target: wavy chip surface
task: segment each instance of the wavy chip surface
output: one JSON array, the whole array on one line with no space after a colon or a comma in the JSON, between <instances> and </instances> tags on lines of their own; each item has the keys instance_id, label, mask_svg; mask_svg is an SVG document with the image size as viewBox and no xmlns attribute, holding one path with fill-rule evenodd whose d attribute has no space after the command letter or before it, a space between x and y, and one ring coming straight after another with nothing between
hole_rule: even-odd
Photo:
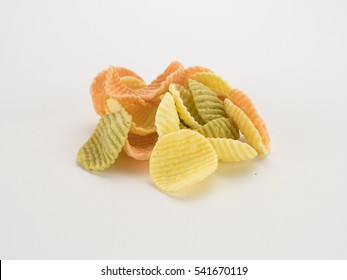
<instances>
[{"instance_id":1,"label":"wavy chip surface","mask_svg":"<svg viewBox=\"0 0 347 280\"><path fill-rule=\"evenodd\" d=\"M238 89L234 89L229 93L228 98L248 116L258 131L261 136L263 144L267 146L268 145L270 144L270 137L265 123L258 113L253 103L249 97L244 93Z\"/></svg>"},{"instance_id":2,"label":"wavy chip surface","mask_svg":"<svg viewBox=\"0 0 347 280\"><path fill-rule=\"evenodd\" d=\"M216 93L228 94L232 89L232 87L220 76L214 73L210 72L200 72L202 73L197 73L191 76L191 80L192 79L206 86Z\"/></svg>"},{"instance_id":3,"label":"wavy chip surface","mask_svg":"<svg viewBox=\"0 0 347 280\"><path fill-rule=\"evenodd\" d=\"M238 107L233 104L229 99L224 99L225 110L228 115L236 124L244 136L252 147L257 150L258 153L264 155L269 152L269 146L265 146L262 141L261 137L258 131L246 114Z\"/></svg>"},{"instance_id":4,"label":"wavy chip surface","mask_svg":"<svg viewBox=\"0 0 347 280\"><path fill-rule=\"evenodd\" d=\"M176 106L177 111L181 120L183 120L185 124L192 128L198 128L203 124L205 123L202 119L198 113L194 102L193 97L190 91L179 85L175 84L171 84L169 88L169 90L174 98Z\"/></svg>"},{"instance_id":5,"label":"wavy chip surface","mask_svg":"<svg viewBox=\"0 0 347 280\"><path fill-rule=\"evenodd\" d=\"M150 160L150 171L154 182L157 187L164 192L173 195L180 195L189 193L194 190L193 185L201 181L211 174L216 170L218 162L217 156L212 146L206 138L200 134L191 130L183 129L165 135L159 138L153 150Z\"/></svg>"},{"instance_id":6,"label":"wavy chip surface","mask_svg":"<svg viewBox=\"0 0 347 280\"><path fill-rule=\"evenodd\" d=\"M146 87L146 83L143 81L135 77L129 76L123 76L125 77L121 77L120 80L122 83L130 88L135 89L141 89L145 87Z\"/></svg>"},{"instance_id":7,"label":"wavy chip surface","mask_svg":"<svg viewBox=\"0 0 347 280\"><path fill-rule=\"evenodd\" d=\"M117 158L119 153L124 145L127 138L131 123L131 116L123 110L116 113L110 113L101 118L94 132L88 140L80 149L77 156L77 159L80 165L89 170L104 170L114 163Z\"/></svg>"},{"instance_id":8,"label":"wavy chip surface","mask_svg":"<svg viewBox=\"0 0 347 280\"><path fill-rule=\"evenodd\" d=\"M207 138L207 139L213 147L216 153L217 153L218 159L224 162L235 162L247 160L252 159L257 156L256 150L246 143L231 139L213 138Z\"/></svg>"},{"instance_id":9,"label":"wavy chip surface","mask_svg":"<svg viewBox=\"0 0 347 280\"><path fill-rule=\"evenodd\" d=\"M136 96L144 100L150 101L154 98L159 96L167 91L170 83L174 83L178 81L181 77L183 70L183 66L180 62L174 61L164 70L165 71L149 84L145 87L140 89L133 89L128 87L121 82L119 74L116 68L112 66L108 68L106 76L105 85L105 94L110 97L115 99L119 99L126 98L130 96Z\"/></svg>"},{"instance_id":10,"label":"wavy chip surface","mask_svg":"<svg viewBox=\"0 0 347 280\"><path fill-rule=\"evenodd\" d=\"M107 111L115 113L117 112L123 107L132 117L131 133L135 134L144 136L156 132L155 121L155 116L157 111L158 105L157 103L151 103L132 101L132 99L128 100L122 99L123 100L108 99L106 103L107 103Z\"/></svg>"},{"instance_id":11,"label":"wavy chip surface","mask_svg":"<svg viewBox=\"0 0 347 280\"><path fill-rule=\"evenodd\" d=\"M231 121L226 118L219 118L211 121L207 123L201 127L196 130L198 132L206 137L213 138L224 138L239 139L240 136L237 128L233 123L232 125Z\"/></svg>"},{"instance_id":12,"label":"wavy chip surface","mask_svg":"<svg viewBox=\"0 0 347 280\"><path fill-rule=\"evenodd\" d=\"M189 88L192 93L194 100L195 105L198 112L202 119L206 122L222 117L226 116L224 109L223 103L218 97L216 93L209 88L202 84L194 80L189 79L188 84L189 84Z\"/></svg>"},{"instance_id":13,"label":"wavy chip surface","mask_svg":"<svg viewBox=\"0 0 347 280\"><path fill-rule=\"evenodd\" d=\"M158 134L157 133L153 133L145 136L136 135L136 134L129 133L128 138L123 148L127 155L137 160L149 160L150 157L153 149L158 138Z\"/></svg>"},{"instance_id":14,"label":"wavy chip surface","mask_svg":"<svg viewBox=\"0 0 347 280\"><path fill-rule=\"evenodd\" d=\"M175 101L172 95L168 92L167 92L161 102L158 108L155 118L155 126L156 126L159 137L174 131L176 131L180 129L180 121L176 110Z\"/></svg>"}]
</instances>

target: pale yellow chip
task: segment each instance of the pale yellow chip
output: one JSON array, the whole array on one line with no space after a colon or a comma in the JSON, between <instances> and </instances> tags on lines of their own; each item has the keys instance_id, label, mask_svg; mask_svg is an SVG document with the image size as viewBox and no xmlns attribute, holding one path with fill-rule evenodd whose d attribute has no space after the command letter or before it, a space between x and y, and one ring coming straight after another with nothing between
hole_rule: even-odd
<instances>
[{"instance_id":1,"label":"pale yellow chip","mask_svg":"<svg viewBox=\"0 0 347 280\"><path fill-rule=\"evenodd\" d=\"M174 98L176 106L176 108L180 118L184 121L185 124L192 128L196 129L200 127L204 122L199 115L195 107L194 101L192 97L192 94L188 90L181 86L176 84L172 84L169 86L169 90Z\"/></svg>"},{"instance_id":2,"label":"pale yellow chip","mask_svg":"<svg viewBox=\"0 0 347 280\"><path fill-rule=\"evenodd\" d=\"M195 184L201 181L214 172L217 168L218 160L216 153L207 139L199 133L192 130L184 129L164 135L159 138L153 150L150 160L150 171L155 185L162 191L171 195L181 195L190 194L196 191Z\"/></svg>"},{"instance_id":3,"label":"pale yellow chip","mask_svg":"<svg viewBox=\"0 0 347 280\"><path fill-rule=\"evenodd\" d=\"M201 127L196 130L198 132L206 137L213 138L224 138L239 139L239 136L240 137L238 128L229 120L226 118L219 118L211 121L207 123Z\"/></svg>"},{"instance_id":4,"label":"pale yellow chip","mask_svg":"<svg viewBox=\"0 0 347 280\"><path fill-rule=\"evenodd\" d=\"M143 136L156 132L155 121L155 117L158 107L158 103L154 103L150 102L149 103L142 101L138 102L138 100L126 99L120 99L118 100L109 98L106 103L107 111L112 112L117 112L120 108L124 108L132 117L131 133Z\"/></svg>"},{"instance_id":5,"label":"pale yellow chip","mask_svg":"<svg viewBox=\"0 0 347 280\"><path fill-rule=\"evenodd\" d=\"M141 89L145 87L146 87L146 83L143 81L135 77L131 76L125 76L120 78L120 81L127 86L133 89Z\"/></svg>"},{"instance_id":6,"label":"pale yellow chip","mask_svg":"<svg viewBox=\"0 0 347 280\"><path fill-rule=\"evenodd\" d=\"M195 105L198 112L202 119L206 122L222 117L226 116L224 109L223 103L218 97L216 93L209 88L202 84L194 80L190 79L188 81L190 91L191 91L193 96Z\"/></svg>"},{"instance_id":7,"label":"pale yellow chip","mask_svg":"<svg viewBox=\"0 0 347 280\"><path fill-rule=\"evenodd\" d=\"M246 143L237 140L221 138L207 138L207 139L213 147L217 153L218 159L224 162L235 162L247 160L255 158L257 154L256 150Z\"/></svg>"},{"instance_id":8,"label":"pale yellow chip","mask_svg":"<svg viewBox=\"0 0 347 280\"><path fill-rule=\"evenodd\" d=\"M223 78L216 74L211 72L199 72L201 73L197 73L190 77L192 79L206 86L212 90L213 91L217 93L229 94L232 89L232 88Z\"/></svg>"},{"instance_id":9,"label":"pale yellow chip","mask_svg":"<svg viewBox=\"0 0 347 280\"><path fill-rule=\"evenodd\" d=\"M173 97L170 93L171 92L167 92L164 96L159 105L155 118L155 125L157 129L157 132L159 136L160 137L171 132L176 131L180 129L180 121L176 110L175 101Z\"/></svg>"},{"instance_id":10,"label":"pale yellow chip","mask_svg":"<svg viewBox=\"0 0 347 280\"><path fill-rule=\"evenodd\" d=\"M102 170L107 168L114 163L117 158L119 153L124 145L127 138L131 123L131 117L125 110L121 110L116 113L110 113L102 117L97 125L96 129L88 140L80 149L77 156L77 159L80 165L89 170Z\"/></svg>"},{"instance_id":11,"label":"pale yellow chip","mask_svg":"<svg viewBox=\"0 0 347 280\"><path fill-rule=\"evenodd\" d=\"M242 110L238 107L233 104L229 99L225 99L224 102L225 110L227 114L236 124L244 136L252 147L257 150L258 153L264 155L268 154L270 149L269 146L265 146L262 141L262 139L258 131L252 122Z\"/></svg>"}]
</instances>

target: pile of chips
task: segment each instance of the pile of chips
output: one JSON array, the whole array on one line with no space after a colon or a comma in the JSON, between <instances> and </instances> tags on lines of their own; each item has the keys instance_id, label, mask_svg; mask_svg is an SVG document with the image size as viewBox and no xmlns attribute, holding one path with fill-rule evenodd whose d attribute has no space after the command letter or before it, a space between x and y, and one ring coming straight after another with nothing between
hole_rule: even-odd
<instances>
[{"instance_id":1,"label":"pile of chips","mask_svg":"<svg viewBox=\"0 0 347 280\"><path fill-rule=\"evenodd\" d=\"M175 61L168 66L165 71L148 85L140 76L127 68L111 66L97 75L90 88L94 109L101 117L94 132L78 153L78 161L81 166L93 171L106 169L113 164L123 149L128 156L138 160L149 160L150 170L155 185L165 193L178 196L195 193L198 189L197 184L215 171L219 160L225 162L235 162L253 159L258 155L263 156L270 152L270 139L265 125L248 96L241 91L233 88L222 78L207 68L198 66L186 68L179 62Z\"/></svg>"}]
</instances>

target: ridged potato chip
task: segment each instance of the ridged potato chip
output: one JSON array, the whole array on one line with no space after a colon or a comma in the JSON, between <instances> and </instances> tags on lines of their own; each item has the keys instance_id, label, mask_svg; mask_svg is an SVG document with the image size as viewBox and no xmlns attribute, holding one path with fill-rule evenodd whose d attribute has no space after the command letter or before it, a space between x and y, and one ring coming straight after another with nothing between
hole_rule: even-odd
<instances>
[{"instance_id":1,"label":"ridged potato chip","mask_svg":"<svg viewBox=\"0 0 347 280\"><path fill-rule=\"evenodd\" d=\"M181 77L179 81L179 85L180 84L184 86L187 86L188 84L188 79L195 74L201 72L213 72L209 69L204 67L198 66L192 66L185 69L184 70L181 75Z\"/></svg>"},{"instance_id":2,"label":"ridged potato chip","mask_svg":"<svg viewBox=\"0 0 347 280\"><path fill-rule=\"evenodd\" d=\"M90 93L92 98L94 110L101 116L106 115L106 101L108 97L105 92L105 85L106 77L108 70L108 68L98 74L94 79L90 87ZM118 75L120 78L120 82L126 86L137 86L137 89L141 83L144 84L142 77L141 77L133 71L124 67L114 67L114 70L117 71Z\"/></svg>"},{"instance_id":3,"label":"ridged potato chip","mask_svg":"<svg viewBox=\"0 0 347 280\"><path fill-rule=\"evenodd\" d=\"M167 92L159 105L155 118L155 125L157 129L157 132L159 136L160 137L171 132L176 131L180 129L180 121L176 110L175 101L172 95L168 92Z\"/></svg>"},{"instance_id":4,"label":"ridged potato chip","mask_svg":"<svg viewBox=\"0 0 347 280\"><path fill-rule=\"evenodd\" d=\"M207 138L207 139L213 147L216 153L217 153L218 159L224 162L235 162L247 160L252 159L257 156L256 150L246 143L237 140L221 138Z\"/></svg>"},{"instance_id":5,"label":"ridged potato chip","mask_svg":"<svg viewBox=\"0 0 347 280\"><path fill-rule=\"evenodd\" d=\"M195 105L198 112L202 119L206 122L208 122L214 119L227 116L225 114L223 103L217 96L217 94L211 90L211 89L196 81L189 78L188 85L189 83L189 88L192 93L194 100Z\"/></svg>"},{"instance_id":6,"label":"ridged potato chip","mask_svg":"<svg viewBox=\"0 0 347 280\"><path fill-rule=\"evenodd\" d=\"M198 128L203 124L205 123L200 116L197 111L195 107L194 101L192 95L188 90L181 86L176 84L172 84L169 86L169 90L173 96L175 101L176 107L178 113L180 118L184 121L184 123L192 128Z\"/></svg>"},{"instance_id":7,"label":"ridged potato chip","mask_svg":"<svg viewBox=\"0 0 347 280\"><path fill-rule=\"evenodd\" d=\"M201 72L193 75L190 78L206 86L216 93L220 93L227 94L232 90L232 88L223 78L216 74L211 72Z\"/></svg>"},{"instance_id":8,"label":"ridged potato chip","mask_svg":"<svg viewBox=\"0 0 347 280\"><path fill-rule=\"evenodd\" d=\"M114 99L108 99L106 103L107 103L107 107L109 112L117 112L119 108L123 108L132 116L132 120L131 133L144 136L156 132L155 121L155 116L157 111L158 105L157 103L136 102L139 100L125 99L118 100Z\"/></svg>"},{"instance_id":9,"label":"ridged potato chip","mask_svg":"<svg viewBox=\"0 0 347 280\"><path fill-rule=\"evenodd\" d=\"M164 70L165 71L149 84L145 87L141 89L133 89L126 86L121 82L120 77L115 67L111 66L107 71L105 83L105 94L114 99L118 99L126 98L130 96L136 96L144 100L149 101L158 96L164 93L168 90L169 84L177 82L180 78L183 71L183 67L180 62L174 61Z\"/></svg>"},{"instance_id":10,"label":"ridged potato chip","mask_svg":"<svg viewBox=\"0 0 347 280\"><path fill-rule=\"evenodd\" d=\"M206 138L200 134L194 131L186 129L182 129L165 135L159 138L153 150L150 160L150 171L155 185L162 191L171 195L183 195L195 190L193 186L197 182L201 181L214 172L217 168L218 160L217 156L212 146Z\"/></svg>"},{"instance_id":11,"label":"ridged potato chip","mask_svg":"<svg viewBox=\"0 0 347 280\"><path fill-rule=\"evenodd\" d=\"M236 124L244 136L252 147L257 150L258 154L266 155L269 151L269 146L264 145L262 141L261 137L258 131L246 114L238 107L233 104L229 99L224 99L225 110L228 115Z\"/></svg>"},{"instance_id":12,"label":"ridged potato chip","mask_svg":"<svg viewBox=\"0 0 347 280\"><path fill-rule=\"evenodd\" d=\"M263 144L267 146L270 144L270 137L265 123L258 113L253 103L249 97L244 93L238 89L234 89L229 93L228 98L248 116L258 131L261 136Z\"/></svg>"},{"instance_id":13,"label":"ridged potato chip","mask_svg":"<svg viewBox=\"0 0 347 280\"><path fill-rule=\"evenodd\" d=\"M127 138L131 123L131 117L125 110L121 110L116 113L110 113L101 118L94 132L88 140L80 149L77 156L77 159L80 165L89 170L102 170L107 168L114 163L117 158L119 153L124 145Z\"/></svg>"},{"instance_id":14,"label":"ridged potato chip","mask_svg":"<svg viewBox=\"0 0 347 280\"><path fill-rule=\"evenodd\" d=\"M201 127L196 130L198 132L206 137L213 138L224 138L239 139L240 135L238 129L235 125L230 122L232 121L225 118L219 118L211 121L207 123Z\"/></svg>"},{"instance_id":15,"label":"ridged potato chip","mask_svg":"<svg viewBox=\"0 0 347 280\"><path fill-rule=\"evenodd\" d=\"M158 137L158 133L154 133L144 136L137 135L135 134L129 133L128 138L123 149L129 157L131 157L137 160L149 160L151 154L156 142L157 142Z\"/></svg>"}]
</instances>

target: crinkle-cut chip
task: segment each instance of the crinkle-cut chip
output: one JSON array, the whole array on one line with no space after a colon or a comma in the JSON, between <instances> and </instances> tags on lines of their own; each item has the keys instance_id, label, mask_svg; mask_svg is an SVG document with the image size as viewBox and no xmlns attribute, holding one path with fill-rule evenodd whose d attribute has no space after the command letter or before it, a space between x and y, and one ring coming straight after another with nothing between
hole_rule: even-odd
<instances>
[{"instance_id":1,"label":"crinkle-cut chip","mask_svg":"<svg viewBox=\"0 0 347 280\"><path fill-rule=\"evenodd\" d=\"M108 111L113 112L117 112L120 108L124 108L132 117L131 131L133 134L142 135L142 136L150 134L156 132L155 121L155 117L158 106L158 103L151 103L141 102L144 100L132 99L122 99L118 100L114 99L107 99L107 105Z\"/></svg>"},{"instance_id":2,"label":"crinkle-cut chip","mask_svg":"<svg viewBox=\"0 0 347 280\"><path fill-rule=\"evenodd\" d=\"M194 101L191 93L183 87L179 85L175 84L172 84L169 86L169 90L174 98L176 106L177 111L180 117L184 122L186 124L190 127L195 129L200 127L201 125L205 123L201 118L197 111L195 107Z\"/></svg>"},{"instance_id":3,"label":"crinkle-cut chip","mask_svg":"<svg viewBox=\"0 0 347 280\"><path fill-rule=\"evenodd\" d=\"M107 113L106 108L106 101L108 97L105 92L105 86L106 76L108 69L101 71L94 79L90 87L90 93L92 98L94 110L101 116L105 115ZM124 67L113 67L115 71L117 71L121 83L129 87L136 84L138 89L140 82L144 83L142 78L137 74L131 70ZM132 82L130 77L136 79L136 83L134 80Z\"/></svg>"},{"instance_id":4,"label":"crinkle-cut chip","mask_svg":"<svg viewBox=\"0 0 347 280\"><path fill-rule=\"evenodd\" d=\"M265 123L258 113L253 103L249 97L244 93L238 89L234 89L228 94L228 98L248 116L258 131L261 136L263 144L265 145L269 145L270 143L270 137Z\"/></svg>"},{"instance_id":5,"label":"crinkle-cut chip","mask_svg":"<svg viewBox=\"0 0 347 280\"><path fill-rule=\"evenodd\" d=\"M219 118L211 121L207 123L201 127L196 130L198 132L206 137L211 138L224 138L239 139L240 136L237 128L231 121L226 118Z\"/></svg>"},{"instance_id":6,"label":"crinkle-cut chip","mask_svg":"<svg viewBox=\"0 0 347 280\"><path fill-rule=\"evenodd\" d=\"M106 114L105 107L106 97L104 88L106 76L106 70L100 72L94 79L90 87L90 93L92 98L93 106L96 112L101 116L105 115Z\"/></svg>"},{"instance_id":7,"label":"crinkle-cut chip","mask_svg":"<svg viewBox=\"0 0 347 280\"><path fill-rule=\"evenodd\" d=\"M252 147L257 150L258 153L264 155L268 153L271 147L263 144L261 137L258 131L246 114L238 107L232 103L229 99L225 99L224 103L225 107L225 110L227 114L236 124L244 136Z\"/></svg>"},{"instance_id":8,"label":"crinkle-cut chip","mask_svg":"<svg viewBox=\"0 0 347 280\"><path fill-rule=\"evenodd\" d=\"M187 86L188 84L188 80L189 78L197 73L202 72L213 72L209 69L204 67L198 66L193 66L186 68L182 73L181 77L179 81L179 85L180 84L184 86Z\"/></svg>"},{"instance_id":9,"label":"crinkle-cut chip","mask_svg":"<svg viewBox=\"0 0 347 280\"><path fill-rule=\"evenodd\" d=\"M194 100L195 105L198 112L202 119L206 122L208 122L214 119L227 116L225 114L223 103L217 96L217 94L211 90L211 89L196 81L189 78L188 85L189 83L189 88L192 93Z\"/></svg>"},{"instance_id":10,"label":"crinkle-cut chip","mask_svg":"<svg viewBox=\"0 0 347 280\"><path fill-rule=\"evenodd\" d=\"M131 117L124 109L115 113L110 113L101 118L94 132L88 140L80 149L77 156L77 159L80 165L89 170L102 170L109 167L110 165L114 163L126 141L131 124Z\"/></svg>"},{"instance_id":11,"label":"crinkle-cut chip","mask_svg":"<svg viewBox=\"0 0 347 280\"><path fill-rule=\"evenodd\" d=\"M145 81L144 83L143 81L131 76L123 76L125 77L121 77L120 79L122 83L130 88L135 89L140 89L145 87L146 85Z\"/></svg>"},{"instance_id":12,"label":"crinkle-cut chip","mask_svg":"<svg viewBox=\"0 0 347 280\"><path fill-rule=\"evenodd\" d=\"M224 162L235 162L247 160L255 158L257 154L256 150L246 143L241 142L237 140L221 138L207 138L207 139L213 147L217 153L218 159Z\"/></svg>"},{"instance_id":13,"label":"crinkle-cut chip","mask_svg":"<svg viewBox=\"0 0 347 280\"><path fill-rule=\"evenodd\" d=\"M149 134L145 136L136 135L136 134L129 133L128 138L123 148L127 155L137 160L149 160L151 154L156 142L158 138L158 134L156 133Z\"/></svg>"},{"instance_id":14,"label":"crinkle-cut chip","mask_svg":"<svg viewBox=\"0 0 347 280\"><path fill-rule=\"evenodd\" d=\"M232 88L223 78L216 74L211 72L202 72L194 74L194 75L190 78L206 86L216 93L227 94L232 90Z\"/></svg>"},{"instance_id":15,"label":"crinkle-cut chip","mask_svg":"<svg viewBox=\"0 0 347 280\"><path fill-rule=\"evenodd\" d=\"M153 150L150 160L150 171L154 182L157 187L164 192L171 195L183 195L190 194L195 191L194 184L204 179L216 170L218 162L217 156L212 146L206 138L197 132L187 129L183 129L165 135L159 138Z\"/></svg>"},{"instance_id":16,"label":"crinkle-cut chip","mask_svg":"<svg viewBox=\"0 0 347 280\"><path fill-rule=\"evenodd\" d=\"M148 101L166 92L168 89L170 83L174 83L178 81L183 71L183 66L180 62L174 61L164 70L165 71L149 84L145 87L141 89L132 89L126 86L121 82L120 77L115 67L110 66L107 71L105 83L105 94L114 99L118 99L130 96L137 96L143 99Z\"/></svg>"},{"instance_id":17,"label":"crinkle-cut chip","mask_svg":"<svg viewBox=\"0 0 347 280\"><path fill-rule=\"evenodd\" d=\"M159 105L155 118L155 125L157 129L157 132L159 136L160 137L171 132L176 131L180 129L180 121L176 110L175 101L172 95L168 92L167 92Z\"/></svg>"},{"instance_id":18,"label":"crinkle-cut chip","mask_svg":"<svg viewBox=\"0 0 347 280\"><path fill-rule=\"evenodd\" d=\"M180 124L179 125L180 129L189 129L189 127L181 120L180 119Z\"/></svg>"},{"instance_id":19,"label":"crinkle-cut chip","mask_svg":"<svg viewBox=\"0 0 347 280\"><path fill-rule=\"evenodd\" d=\"M176 89L178 90L183 101L184 106L185 106L190 113L190 114L198 123L202 125L206 123L205 122L201 117L198 112L195 105L193 96L191 92L183 86L177 85Z\"/></svg>"}]
</instances>

